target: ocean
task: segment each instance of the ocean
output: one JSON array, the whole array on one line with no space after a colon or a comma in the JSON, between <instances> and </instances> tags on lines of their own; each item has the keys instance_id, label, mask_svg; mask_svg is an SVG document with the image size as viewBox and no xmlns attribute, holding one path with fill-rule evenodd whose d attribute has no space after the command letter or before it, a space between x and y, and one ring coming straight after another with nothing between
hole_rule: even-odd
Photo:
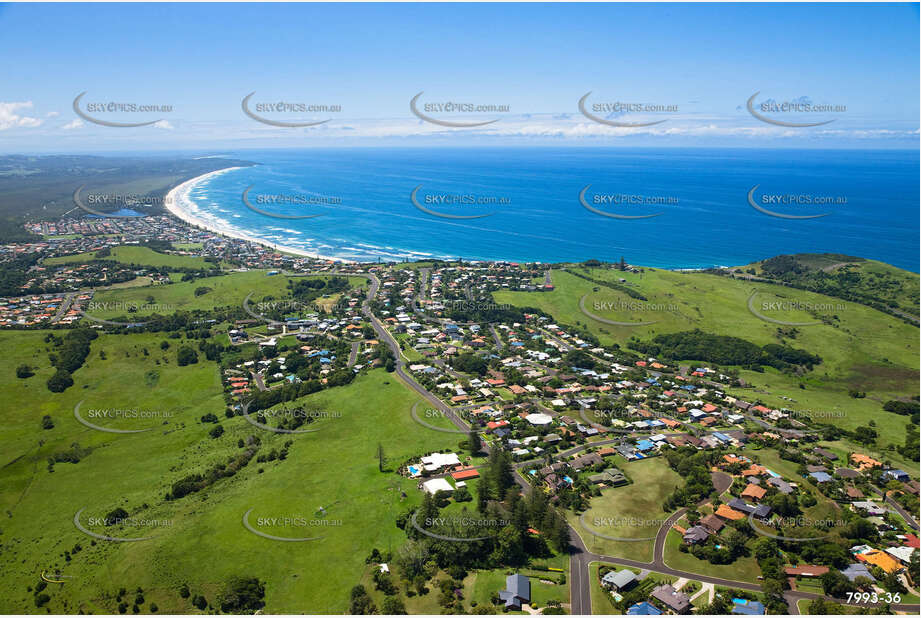
<instances>
[{"instance_id":1,"label":"ocean","mask_svg":"<svg viewBox=\"0 0 921 618\"><path fill-rule=\"evenodd\" d=\"M874 259L917 272L919 263L919 152L899 150L655 149L538 148L375 148L248 151L228 154L260 164L215 175L195 184L190 193L196 217L273 243L336 258L365 261L440 258L542 262L625 259L629 263L671 269L740 265L784 253L833 252ZM287 219L270 215L320 217Z\"/></svg>"}]
</instances>

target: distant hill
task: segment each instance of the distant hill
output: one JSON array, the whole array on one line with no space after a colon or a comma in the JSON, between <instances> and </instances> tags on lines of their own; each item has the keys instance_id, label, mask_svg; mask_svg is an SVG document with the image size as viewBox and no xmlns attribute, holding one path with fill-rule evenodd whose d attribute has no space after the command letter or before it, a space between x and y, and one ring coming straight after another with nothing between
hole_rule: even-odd
<instances>
[{"instance_id":1,"label":"distant hill","mask_svg":"<svg viewBox=\"0 0 921 618\"><path fill-rule=\"evenodd\" d=\"M162 197L175 185L196 176L227 167L255 165L251 162L227 158L200 158L169 156L138 157L65 155L39 156L8 155L0 157L0 219L14 217L19 220L30 218L52 218L60 216L75 207L72 197L77 187L85 184L88 191ZM162 207L156 204L145 212L162 213Z\"/></svg>"},{"instance_id":2,"label":"distant hill","mask_svg":"<svg viewBox=\"0 0 921 618\"><path fill-rule=\"evenodd\" d=\"M881 262L841 254L829 253L817 254L803 253L790 255L781 255L740 267L715 272L736 277L775 282L866 305L899 317L913 324L919 324L919 275Z\"/></svg>"}]
</instances>

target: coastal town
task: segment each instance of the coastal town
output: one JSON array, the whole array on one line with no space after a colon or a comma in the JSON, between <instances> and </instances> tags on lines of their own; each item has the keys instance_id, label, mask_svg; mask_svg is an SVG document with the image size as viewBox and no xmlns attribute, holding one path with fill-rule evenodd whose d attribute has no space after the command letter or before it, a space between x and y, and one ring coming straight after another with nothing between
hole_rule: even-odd
<instances>
[{"instance_id":1,"label":"coastal town","mask_svg":"<svg viewBox=\"0 0 921 618\"><path fill-rule=\"evenodd\" d=\"M206 299L218 282L246 276L255 290L271 283L274 293L240 290L232 301L207 309L189 304L183 323L219 343L199 345L199 352L219 363L226 420L241 416L258 429L273 432L317 431L337 416L304 408L300 398L341 388L381 370L395 375L421 399L403 412L420 435L457 435L461 448L420 451L394 464L391 474L415 486L415 497L432 516L412 525L423 538L476 538L477 530L443 523L468 512L465 504L477 497L482 521L499 522L509 505L496 497L495 479L504 475L521 499L544 501L553 514L524 527L522 535L559 549L559 567L513 568L491 595L495 610L519 612L619 613L633 615L706 613L759 614L814 609L866 594L896 611L909 611L918 589L918 478L875 448L844 441L839 429L801 408L792 392L783 407L766 403L736 368L709 362L681 362L604 343L583 324L568 324L541 310L496 301L497 294L553 295L560 272L602 282L567 265L503 262L344 263L281 252L271 247L192 227L169 216L108 219L88 218L30 222L24 227L35 239L0 246L0 264L25 266L0 299L0 326L9 330L65 330L87 325L98 332L167 331L171 306L158 302L170 289L187 284ZM126 302L103 319L88 309L133 290L147 290L148 306ZM643 269L624 263L593 266L613 273L610 286L631 291L621 273L637 276ZM379 558L369 561L376 580L393 580L401 567ZM443 607L461 607L462 593L443 596ZM259 455L262 464L286 457L289 444L279 454ZM633 508L639 492L650 492L648 506ZM400 595L386 592L383 601L394 604ZM745 576L727 576L734 564ZM201 418L220 427L219 416ZM675 480L656 487L657 477Z\"/></svg>"}]
</instances>

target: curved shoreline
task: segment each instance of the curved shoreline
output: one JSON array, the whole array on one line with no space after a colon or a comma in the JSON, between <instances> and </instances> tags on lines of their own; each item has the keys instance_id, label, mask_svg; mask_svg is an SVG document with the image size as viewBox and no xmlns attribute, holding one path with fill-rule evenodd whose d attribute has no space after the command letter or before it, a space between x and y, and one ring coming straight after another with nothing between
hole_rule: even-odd
<instances>
[{"instance_id":1,"label":"curved shoreline","mask_svg":"<svg viewBox=\"0 0 921 618\"><path fill-rule=\"evenodd\" d=\"M299 256L322 260L345 263L351 263L355 261L312 253L292 247L271 242L243 232L228 226L222 226L210 221L205 220L191 213L186 207L186 203L195 203L190 196L191 191L203 182L215 177L231 171L244 168L244 166L233 166L206 173L188 180L172 188L165 196L164 203L166 210L171 214L191 226L200 228L222 236L246 241L261 245L277 251L288 253Z\"/></svg>"}]
</instances>

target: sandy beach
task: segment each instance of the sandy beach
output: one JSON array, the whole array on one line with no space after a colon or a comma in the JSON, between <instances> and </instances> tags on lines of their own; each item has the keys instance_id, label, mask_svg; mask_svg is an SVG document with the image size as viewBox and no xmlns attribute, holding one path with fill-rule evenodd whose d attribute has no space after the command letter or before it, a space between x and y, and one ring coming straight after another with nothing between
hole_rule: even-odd
<instances>
[{"instance_id":1,"label":"sandy beach","mask_svg":"<svg viewBox=\"0 0 921 618\"><path fill-rule=\"evenodd\" d=\"M300 249L271 242L251 235L211 220L207 220L195 215L192 211L195 207L194 201L191 197L191 191L200 184L214 177L239 169L244 169L240 165L210 172L188 180L175 187L168 192L165 199L166 209L173 215L189 224L223 236L249 241L255 243L290 254L322 260L341 262L352 262L345 259L311 253Z\"/></svg>"}]
</instances>

